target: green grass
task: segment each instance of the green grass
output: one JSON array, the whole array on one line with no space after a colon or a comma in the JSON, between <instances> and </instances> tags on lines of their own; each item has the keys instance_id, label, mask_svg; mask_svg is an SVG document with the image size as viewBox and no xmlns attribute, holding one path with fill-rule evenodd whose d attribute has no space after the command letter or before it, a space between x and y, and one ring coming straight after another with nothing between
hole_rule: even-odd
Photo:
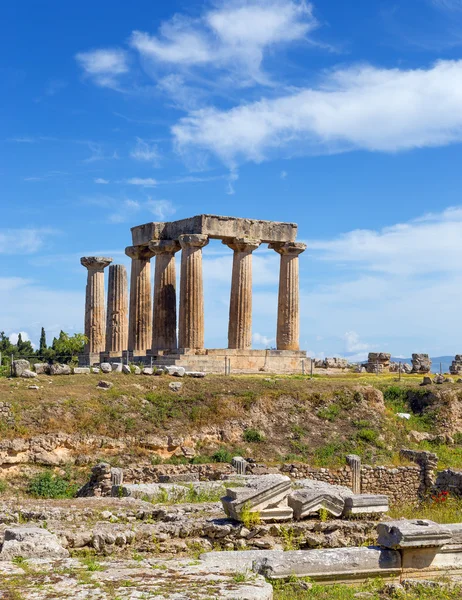
<instances>
[{"instance_id":1,"label":"green grass","mask_svg":"<svg viewBox=\"0 0 462 600\"><path fill-rule=\"evenodd\" d=\"M462 593L462 586L454 586L444 585L429 588L417 583L410 590L398 592L392 595L384 592L384 583L380 580L372 580L357 586L349 586L340 584L328 585L313 584L306 580L301 579L293 581L272 581L274 592L273 600L354 600L359 597L357 594L365 593L368 600L460 600Z\"/></svg>"},{"instance_id":2,"label":"green grass","mask_svg":"<svg viewBox=\"0 0 462 600\"><path fill-rule=\"evenodd\" d=\"M253 428L247 428L243 433L243 440L250 443L255 442L257 443L265 441L265 436L259 431Z\"/></svg>"},{"instance_id":3,"label":"green grass","mask_svg":"<svg viewBox=\"0 0 462 600\"><path fill-rule=\"evenodd\" d=\"M396 504L391 506L388 514L391 518L396 519L402 518L411 519L419 518L432 520L439 523L457 523L461 521L462 509L462 500L449 495L446 501L441 501L441 497L437 497L429 498L424 501L417 504Z\"/></svg>"}]
</instances>

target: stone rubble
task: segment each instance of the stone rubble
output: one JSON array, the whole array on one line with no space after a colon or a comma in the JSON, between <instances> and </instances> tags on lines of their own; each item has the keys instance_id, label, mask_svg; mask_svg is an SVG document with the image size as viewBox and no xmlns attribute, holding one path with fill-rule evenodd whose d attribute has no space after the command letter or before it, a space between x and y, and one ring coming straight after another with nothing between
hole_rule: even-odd
<instances>
[{"instance_id":1,"label":"stone rubble","mask_svg":"<svg viewBox=\"0 0 462 600\"><path fill-rule=\"evenodd\" d=\"M370 352L368 355L368 361L365 365L366 371L369 373L381 373L389 370L390 364L391 354L382 352Z\"/></svg>"},{"instance_id":2,"label":"stone rubble","mask_svg":"<svg viewBox=\"0 0 462 600\"><path fill-rule=\"evenodd\" d=\"M49 559L58 558L68 558L69 552L59 544L58 537L45 529L37 527L14 527L5 530L3 544L0 551L0 561L6 561L21 557L25 559L30 558L45 558Z\"/></svg>"},{"instance_id":3,"label":"stone rubble","mask_svg":"<svg viewBox=\"0 0 462 600\"><path fill-rule=\"evenodd\" d=\"M412 373L420 373L425 374L431 372L431 360L428 354L423 354L414 353L412 356Z\"/></svg>"}]
</instances>

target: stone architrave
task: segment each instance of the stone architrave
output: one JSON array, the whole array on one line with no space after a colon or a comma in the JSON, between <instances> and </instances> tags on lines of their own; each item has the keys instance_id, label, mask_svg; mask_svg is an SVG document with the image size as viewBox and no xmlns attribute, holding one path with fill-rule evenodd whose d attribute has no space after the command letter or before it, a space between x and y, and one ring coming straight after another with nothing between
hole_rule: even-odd
<instances>
[{"instance_id":1,"label":"stone architrave","mask_svg":"<svg viewBox=\"0 0 462 600\"><path fill-rule=\"evenodd\" d=\"M228 348L233 349L247 349L251 348L252 340L252 252L259 247L261 241L245 238L236 238L231 241L222 241L234 251L233 261L229 318L228 337Z\"/></svg>"},{"instance_id":2,"label":"stone architrave","mask_svg":"<svg viewBox=\"0 0 462 600\"><path fill-rule=\"evenodd\" d=\"M161 350L172 350L177 348L177 325L176 302L176 278L175 253L180 250L180 242L173 240L152 241L148 246L156 257L155 264L154 289L152 333L152 351Z\"/></svg>"},{"instance_id":3,"label":"stone architrave","mask_svg":"<svg viewBox=\"0 0 462 600\"><path fill-rule=\"evenodd\" d=\"M130 288L129 326L128 343L128 350L135 355L144 355L151 345L152 341L152 315L151 292L151 279L150 260L154 254L148 247L140 246L130 246L125 249L125 254L132 259L131 269Z\"/></svg>"},{"instance_id":4,"label":"stone architrave","mask_svg":"<svg viewBox=\"0 0 462 600\"><path fill-rule=\"evenodd\" d=\"M197 234L179 235L179 241L182 249L181 266L180 292L179 337L179 348L204 349L204 314L203 291L202 260L202 249L209 241L207 235Z\"/></svg>"},{"instance_id":5,"label":"stone architrave","mask_svg":"<svg viewBox=\"0 0 462 600\"><path fill-rule=\"evenodd\" d=\"M441 525L430 520L422 519L406 520L401 520L385 522L377 524L378 541L378 545L392 549L435 547L442 546L451 542L452 538L452 533L450 529L444 525Z\"/></svg>"},{"instance_id":6,"label":"stone architrave","mask_svg":"<svg viewBox=\"0 0 462 600\"><path fill-rule=\"evenodd\" d=\"M112 261L112 258L104 257L83 257L79 260L83 266L87 268L88 272L87 276L85 314L85 335L87 339L85 350L86 353L98 353L105 350L105 333L106 328L105 309L104 270Z\"/></svg>"},{"instance_id":7,"label":"stone architrave","mask_svg":"<svg viewBox=\"0 0 462 600\"><path fill-rule=\"evenodd\" d=\"M299 332L300 328L299 319L299 256L306 248L306 244L295 242L270 244L269 247L279 253L281 257L280 268L278 303L277 336L276 342L278 350L299 350Z\"/></svg>"},{"instance_id":8,"label":"stone architrave","mask_svg":"<svg viewBox=\"0 0 462 600\"><path fill-rule=\"evenodd\" d=\"M128 289L126 269L124 265L111 265L109 268L108 293L107 323L106 334L106 352L122 352L128 348Z\"/></svg>"}]
</instances>

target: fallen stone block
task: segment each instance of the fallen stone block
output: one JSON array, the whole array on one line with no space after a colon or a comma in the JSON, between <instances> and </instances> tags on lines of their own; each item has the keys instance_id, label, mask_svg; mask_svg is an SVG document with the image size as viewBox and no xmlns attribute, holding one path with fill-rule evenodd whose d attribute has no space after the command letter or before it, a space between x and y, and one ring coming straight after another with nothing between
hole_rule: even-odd
<instances>
[{"instance_id":1,"label":"fallen stone block","mask_svg":"<svg viewBox=\"0 0 462 600\"><path fill-rule=\"evenodd\" d=\"M110 363L104 362L100 364L100 368L101 372L105 373L109 373L112 372L112 367Z\"/></svg>"},{"instance_id":2,"label":"fallen stone block","mask_svg":"<svg viewBox=\"0 0 462 600\"><path fill-rule=\"evenodd\" d=\"M279 507L268 508L260 510L259 513L260 520L263 522L284 521L288 521L293 519L293 508L286 506L277 506Z\"/></svg>"},{"instance_id":3,"label":"fallen stone block","mask_svg":"<svg viewBox=\"0 0 462 600\"><path fill-rule=\"evenodd\" d=\"M175 483L179 482L182 483L199 482L199 475L196 473L182 473L178 474L160 475L159 478L159 483Z\"/></svg>"},{"instance_id":4,"label":"fallen stone block","mask_svg":"<svg viewBox=\"0 0 462 600\"><path fill-rule=\"evenodd\" d=\"M313 490L303 489L292 492L288 497L288 504L293 510L295 519L299 520L313 514L318 513L322 508L337 517L343 513L345 505L345 500L340 496L325 490Z\"/></svg>"},{"instance_id":5,"label":"fallen stone block","mask_svg":"<svg viewBox=\"0 0 462 600\"><path fill-rule=\"evenodd\" d=\"M246 470L248 465L248 463L243 457L239 456L236 456L232 458L232 465L236 470L237 474L244 475L246 474Z\"/></svg>"},{"instance_id":6,"label":"fallen stone block","mask_svg":"<svg viewBox=\"0 0 462 600\"><path fill-rule=\"evenodd\" d=\"M123 364L122 367L122 372L126 374L131 374L131 370L129 365Z\"/></svg>"},{"instance_id":7,"label":"fallen stone block","mask_svg":"<svg viewBox=\"0 0 462 600\"><path fill-rule=\"evenodd\" d=\"M12 363L12 370L13 376L18 377L20 377L24 371L28 370L29 372L30 368L30 363L28 360L24 359L17 359L19 360L14 360Z\"/></svg>"},{"instance_id":8,"label":"fallen stone block","mask_svg":"<svg viewBox=\"0 0 462 600\"><path fill-rule=\"evenodd\" d=\"M25 378L35 378L37 377L37 373L27 369L26 369L22 371L20 377Z\"/></svg>"},{"instance_id":9,"label":"fallen stone block","mask_svg":"<svg viewBox=\"0 0 462 600\"><path fill-rule=\"evenodd\" d=\"M221 499L224 510L227 515L233 519L240 520L240 515L245 506L252 512L260 512L265 509L276 507L285 500L291 487L291 481L288 476L272 474L250 479L246 482L246 487L234 488L227 488L226 492L226 496Z\"/></svg>"},{"instance_id":10,"label":"fallen stone block","mask_svg":"<svg viewBox=\"0 0 462 600\"><path fill-rule=\"evenodd\" d=\"M55 363L51 365L50 366L50 375L70 375L71 373L71 369L68 365Z\"/></svg>"},{"instance_id":11,"label":"fallen stone block","mask_svg":"<svg viewBox=\"0 0 462 600\"><path fill-rule=\"evenodd\" d=\"M49 374L49 364L47 363L37 363L33 365L35 371L38 375L43 374Z\"/></svg>"},{"instance_id":12,"label":"fallen stone block","mask_svg":"<svg viewBox=\"0 0 462 600\"><path fill-rule=\"evenodd\" d=\"M170 366L165 366L164 368L164 372L165 372L169 375L173 376L182 377L184 376L186 371L184 367Z\"/></svg>"},{"instance_id":13,"label":"fallen stone block","mask_svg":"<svg viewBox=\"0 0 462 600\"><path fill-rule=\"evenodd\" d=\"M120 363L112 363L111 365L113 373L114 372L122 372L122 363L118 362Z\"/></svg>"},{"instance_id":14,"label":"fallen stone block","mask_svg":"<svg viewBox=\"0 0 462 600\"><path fill-rule=\"evenodd\" d=\"M67 558L69 555L68 551L60 545L57 536L45 529L37 527L18 527L5 530L3 544L0 553L0 560L12 560L17 557L28 558Z\"/></svg>"},{"instance_id":15,"label":"fallen stone block","mask_svg":"<svg viewBox=\"0 0 462 600\"><path fill-rule=\"evenodd\" d=\"M74 367L73 372L75 374L90 374L91 371L89 367Z\"/></svg>"},{"instance_id":16,"label":"fallen stone block","mask_svg":"<svg viewBox=\"0 0 462 600\"><path fill-rule=\"evenodd\" d=\"M429 520L420 519L410 520L404 520L391 521L377 524L378 544L386 548L398 549L409 548L436 547L442 546L450 542L452 538L451 530L444 525L441 525Z\"/></svg>"},{"instance_id":17,"label":"fallen stone block","mask_svg":"<svg viewBox=\"0 0 462 600\"><path fill-rule=\"evenodd\" d=\"M384 513L389 510L388 496L375 494L356 494L345 498L345 502L344 515L347 516L357 514L363 514Z\"/></svg>"},{"instance_id":18,"label":"fallen stone block","mask_svg":"<svg viewBox=\"0 0 462 600\"><path fill-rule=\"evenodd\" d=\"M351 548L343 548L295 551L288 551L256 559L253 564L253 570L270 579L275 579L291 577L310 577L317 581L337 579L341 580L342 576L348 579L358 579L371 576L381 576L401 573L401 555L397 550L383 549L376 547L353 547Z\"/></svg>"},{"instance_id":19,"label":"fallen stone block","mask_svg":"<svg viewBox=\"0 0 462 600\"><path fill-rule=\"evenodd\" d=\"M173 382L169 383L169 389L175 392L177 392L181 390L183 384L179 382Z\"/></svg>"},{"instance_id":20,"label":"fallen stone block","mask_svg":"<svg viewBox=\"0 0 462 600\"><path fill-rule=\"evenodd\" d=\"M294 482L294 487L298 489L307 489L313 491L325 491L330 493L334 493L339 496L345 498L353 495L353 491L349 488L345 486L339 485L330 484L322 481L310 479L301 479Z\"/></svg>"},{"instance_id":21,"label":"fallen stone block","mask_svg":"<svg viewBox=\"0 0 462 600\"><path fill-rule=\"evenodd\" d=\"M207 375L206 374L205 372L195 371L186 371L185 375L190 377L197 378L203 378Z\"/></svg>"},{"instance_id":22,"label":"fallen stone block","mask_svg":"<svg viewBox=\"0 0 462 600\"><path fill-rule=\"evenodd\" d=\"M92 367L91 370L91 372L95 374L99 374L100 372L100 368L98 367Z\"/></svg>"},{"instance_id":23,"label":"fallen stone block","mask_svg":"<svg viewBox=\"0 0 462 600\"><path fill-rule=\"evenodd\" d=\"M144 367L142 373L144 375L153 375L154 371L154 369L150 367Z\"/></svg>"},{"instance_id":24,"label":"fallen stone block","mask_svg":"<svg viewBox=\"0 0 462 600\"><path fill-rule=\"evenodd\" d=\"M282 550L245 550L241 551L234 551L230 552L214 551L204 553L200 555L200 560L207 569L211 569L216 568L222 571L234 572L239 571L251 571L254 561L258 559L273 558L281 558L286 553Z\"/></svg>"}]
</instances>

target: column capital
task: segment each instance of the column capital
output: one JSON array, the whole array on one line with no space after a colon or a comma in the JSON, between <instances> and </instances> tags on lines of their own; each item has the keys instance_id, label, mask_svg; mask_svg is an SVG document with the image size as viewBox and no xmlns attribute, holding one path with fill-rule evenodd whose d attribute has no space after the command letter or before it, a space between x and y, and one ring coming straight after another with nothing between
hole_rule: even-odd
<instances>
[{"instance_id":1,"label":"column capital","mask_svg":"<svg viewBox=\"0 0 462 600\"><path fill-rule=\"evenodd\" d=\"M179 236L179 242L182 249L186 248L195 247L201 248L209 243L209 239L208 235L200 234L184 234Z\"/></svg>"},{"instance_id":2,"label":"column capital","mask_svg":"<svg viewBox=\"0 0 462 600\"><path fill-rule=\"evenodd\" d=\"M180 242L176 240L154 240L149 243L149 247L150 251L154 253L154 255L165 254L173 254L177 252L181 249Z\"/></svg>"},{"instance_id":3,"label":"column capital","mask_svg":"<svg viewBox=\"0 0 462 600\"><path fill-rule=\"evenodd\" d=\"M257 249L260 245L262 241L258 240L249 238L232 238L221 241L222 243L237 252L241 252L250 253Z\"/></svg>"},{"instance_id":4,"label":"column capital","mask_svg":"<svg viewBox=\"0 0 462 600\"><path fill-rule=\"evenodd\" d=\"M146 246L130 246L125 248L125 254L132 259L145 260L150 260L155 254Z\"/></svg>"},{"instance_id":5,"label":"column capital","mask_svg":"<svg viewBox=\"0 0 462 600\"><path fill-rule=\"evenodd\" d=\"M112 258L108 257L103 257L90 256L86 257L81 257L80 261L82 266L86 267L89 270L102 270L108 266L113 260Z\"/></svg>"},{"instance_id":6,"label":"column capital","mask_svg":"<svg viewBox=\"0 0 462 600\"><path fill-rule=\"evenodd\" d=\"M284 255L297 256L306 250L306 244L299 242L285 242L287 243L280 242L269 244L269 248L275 250L278 254Z\"/></svg>"}]
</instances>

